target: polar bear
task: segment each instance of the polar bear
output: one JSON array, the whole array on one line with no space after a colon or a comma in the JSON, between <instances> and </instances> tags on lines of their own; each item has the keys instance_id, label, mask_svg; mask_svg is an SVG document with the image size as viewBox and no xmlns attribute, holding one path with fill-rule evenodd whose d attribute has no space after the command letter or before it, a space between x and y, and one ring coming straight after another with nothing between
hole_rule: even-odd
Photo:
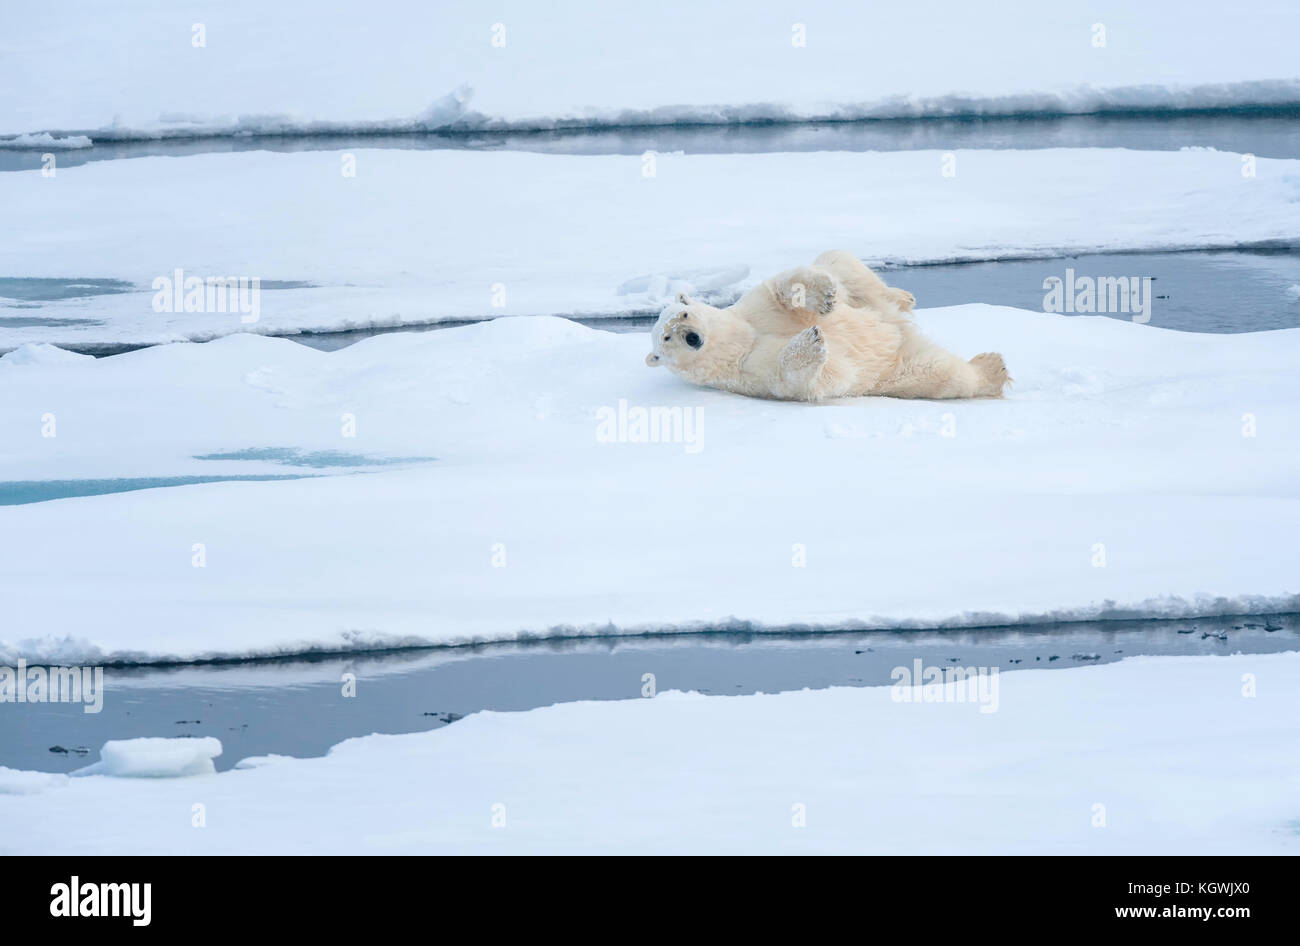
<instances>
[{"instance_id":1,"label":"polar bear","mask_svg":"<svg viewBox=\"0 0 1300 946\"><path fill-rule=\"evenodd\" d=\"M909 292L890 287L850 252L829 250L809 265L785 272L755 287L729 308L720 309L695 301L683 292L662 313L652 331L652 351L646 358L647 366L665 366L687 381L750 396L788 400L817 401L835 397L872 395L930 399L1000 397L1010 379L1001 354L981 353L967 362L920 335L909 315L915 300Z\"/></svg>"}]
</instances>

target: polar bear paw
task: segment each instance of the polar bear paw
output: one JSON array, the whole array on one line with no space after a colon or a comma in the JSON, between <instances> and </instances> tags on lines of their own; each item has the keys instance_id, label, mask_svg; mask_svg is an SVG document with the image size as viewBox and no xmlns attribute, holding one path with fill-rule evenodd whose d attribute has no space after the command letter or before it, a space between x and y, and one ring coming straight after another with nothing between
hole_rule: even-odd
<instances>
[{"instance_id":1,"label":"polar bear paw","mask_svg":"<svg viewBox=\"0 0 1300 946\"><path fill-rule=\"evenodd\" d=\"M803 383L810 382L827 362L828 354L824 332L817 326L811 326L794 336L781 351L778 357L779 367L784 378L790 383Z\"/></svg>"},{"instance_id":2,"label":"polar bear paw","mask_svg":"<svg viewBox=\"0 0 1300 946\"><path fill-rule=\"evenodd\" d=\"M1005 387L1012 381L1001 354L988 352L975 355L968 363L975 368L981 378L976 396L1002 397Z\"/></svg>"},{"instance_id":3,"label":"polar bear paw","mask_svg":"<svg viewBox=\"0 0 1300 946\"><path fill-rule=\"evenodd\" d=\"M838 284L832 275L815 270L803 268L796 270L782 281L776 292L777 299L783 306L797 312L809 312L819 315L826 315L834 309L838 294Z\"/></svg>"},{"instance_id":4,"label":"polar bear paw","mask_svg":"<svg viewBox=\"0 0 1300 946\"><path fill-rule=\"evenodd\" d=\"M888 294L891 299L898 307L904 311L911 311L915 305L915 298L913 294L905 290L894 288L888 288Z\"/></svg>"}]
</instances>

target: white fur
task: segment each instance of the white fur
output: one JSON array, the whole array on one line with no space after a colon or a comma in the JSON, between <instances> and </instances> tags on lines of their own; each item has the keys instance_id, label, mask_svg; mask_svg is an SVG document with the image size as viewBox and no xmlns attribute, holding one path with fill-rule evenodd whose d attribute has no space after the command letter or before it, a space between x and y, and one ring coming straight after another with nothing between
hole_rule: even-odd
<instances>
[{"instance_id":1,"label":"white fur","mask_svg":"<svg viewBox=\"0 0 1300 946\"><path fill-rule=\"evenodd\" d=\"M755 397L812 401L845 396L880 395L909 398L1000 397L1010 379L1000 354L983 353L967 362L920 335L909 315L915 299L908 292L890 287L851 253L830 250L809 266L797 268L763 282L730 307L722 310L696 301L682 293L660 316L652 332L653 352L645 358L649 366L663 365L687 381Z\"/></svg>"}]
</instances>

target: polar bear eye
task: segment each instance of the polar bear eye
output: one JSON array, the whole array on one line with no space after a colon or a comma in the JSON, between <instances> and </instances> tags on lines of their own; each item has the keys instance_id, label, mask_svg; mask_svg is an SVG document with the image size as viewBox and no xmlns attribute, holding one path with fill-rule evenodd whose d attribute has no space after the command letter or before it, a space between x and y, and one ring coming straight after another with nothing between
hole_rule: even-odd
<instances>
[{"instance_id":1,"label":"polar bear eye","mask_svg":"<svg viewBox=\"0 0 1300 946\"><path fill-rule=\"evenodd\" d=\"M664 341L669 341L671 337L670 335L665 335L664 337Z\"/></svg>"},{"instance_id":2,"label":"polar bear eye","mask_svg":"<svg viewBox=\"0 0 1300 946\"><path fill-rule=\"evenodd\" d=\"M696 349L700 348L702 344L700 336L694 332L688 332L685 337L685 341L691 348Z\"/></svg>"}]
</instances>

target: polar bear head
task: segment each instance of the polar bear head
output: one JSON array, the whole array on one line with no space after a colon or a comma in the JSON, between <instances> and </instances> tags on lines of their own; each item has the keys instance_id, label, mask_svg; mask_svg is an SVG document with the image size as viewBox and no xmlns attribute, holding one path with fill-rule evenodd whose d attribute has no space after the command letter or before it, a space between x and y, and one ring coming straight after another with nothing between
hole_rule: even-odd
<instances>
[{"instance_id":1,"label":"polar bear head","mask_svg":"<svg viewBox=\"0 0 1300 946\"><path fill-rule=\"evenodd\" d=\"M662 365L683 373L689 373L690 369L704 355L709 335L710 314L718 311L691 299L685 292L678 294L673 303L663 310L651 332L652 352L646 356L646 365L653 367Z\"/></svg>"}]
</instances>

